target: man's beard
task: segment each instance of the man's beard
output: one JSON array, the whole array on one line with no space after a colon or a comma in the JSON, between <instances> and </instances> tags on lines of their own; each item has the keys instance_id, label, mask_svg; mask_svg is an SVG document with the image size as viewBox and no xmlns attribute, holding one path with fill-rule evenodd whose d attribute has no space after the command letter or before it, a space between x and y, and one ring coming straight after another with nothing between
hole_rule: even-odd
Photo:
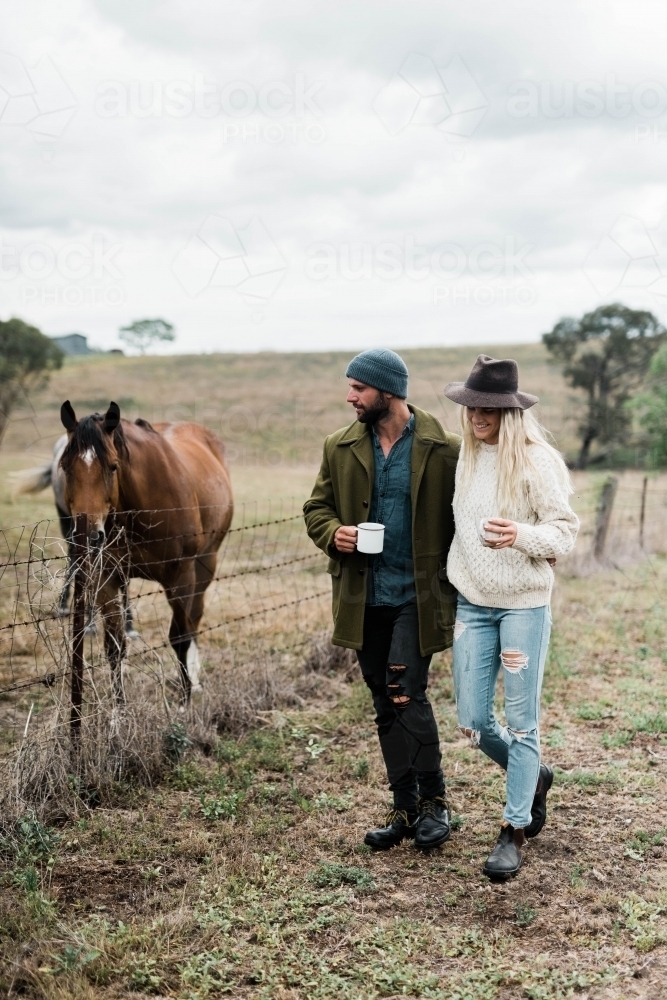
<instances>
[{"instance_id":1,"label":"man's beard","mask_svg":"<svg viewBox=\"0 0 667 1000\"><path fill-rule=\"evenodd\" d=\"M378 391L378 394L374 403L370 406L365 407L362 411L357 414L357 418L359 422L374 424L379 420L387 416L390 410L390 407L386 398L382 392Z\"/></svg>"}]
</instances>

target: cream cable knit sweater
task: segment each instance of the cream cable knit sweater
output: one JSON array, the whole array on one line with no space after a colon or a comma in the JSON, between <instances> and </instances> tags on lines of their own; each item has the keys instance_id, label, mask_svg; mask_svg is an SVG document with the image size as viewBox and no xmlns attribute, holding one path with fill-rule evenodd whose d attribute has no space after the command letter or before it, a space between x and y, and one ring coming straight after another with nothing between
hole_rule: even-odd
<instances>
[{"instance_id":1,"label":"cream cable knit sweater","mask_svg":"<svg viewBox=\"0 0 667 1000\"><path fill-rule=\"evenodd\" d=\"M530 457L539 474L529 473L526 493L510 517L519 524L514 547L494 550L483 545L479 533L480 521L499 515L496 502L496 465L498 446L481 443L472 480L463 494L460 485L462 463L458 465L453 505L456 529L447 564L448 579L466 599L475 605L506 609L533 608L549 604L554 576L546 558L564 556L573 549L580 522L570 507L567 492L563 485L553 458L547 450L538 445L529 445Z\"/></svg>"}]
</instances>

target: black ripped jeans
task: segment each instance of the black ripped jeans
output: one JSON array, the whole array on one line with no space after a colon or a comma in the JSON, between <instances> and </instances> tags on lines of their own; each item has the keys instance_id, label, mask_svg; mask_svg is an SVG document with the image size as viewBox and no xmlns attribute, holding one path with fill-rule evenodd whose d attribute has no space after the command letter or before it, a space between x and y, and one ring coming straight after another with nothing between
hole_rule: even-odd
<instances>
[{"instance_id":1,"label":"black ripped jeans","mask_svg":"<svg viewBox=\"0 0 667 1000\"><path fill-rule=\"evenodd\" d=\"M424 656L420 653L417 604L413 600L399 606L369 606L365 607L363 646L357 654L363 677L373 696L379 740L396 809L404 809L411 815L416 814L418 795L428 800L446 794L437 726L431 705L426 694L431 656ZM389 695L410 698L405 704L396 704ZM403 670L391 670L391 665L403 666Z\"/></svg>"}]
</instances>

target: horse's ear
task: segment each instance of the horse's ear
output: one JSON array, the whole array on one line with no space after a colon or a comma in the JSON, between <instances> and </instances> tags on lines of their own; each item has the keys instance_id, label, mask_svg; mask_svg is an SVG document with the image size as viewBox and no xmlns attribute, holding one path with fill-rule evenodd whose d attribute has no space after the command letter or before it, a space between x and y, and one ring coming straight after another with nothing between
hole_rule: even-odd
<instances>
[{"instance_id":1,"label":"horse's ear","mask_svg":"<svg viewBox=\"0 0 667 1000\"><path fill-rule=\"evenodd\" d=\"M70 433L73 432L76 427L78 422L74 411L69 399L62 404L60 413L61 417L61 421L66 430Z\"/></svg>"},{"instance_id":2,"label":"horse's ear","mask_svg":"<svg viewBox=\"0 0 667 1000\"><path fill-rule=\"evenodd\" d=\"M113 401L109 403L109 407L104 417L103 426L104 430L108 433L112 433L117 427L120 421L120 407Z\"/></svg>"}]
</instances>

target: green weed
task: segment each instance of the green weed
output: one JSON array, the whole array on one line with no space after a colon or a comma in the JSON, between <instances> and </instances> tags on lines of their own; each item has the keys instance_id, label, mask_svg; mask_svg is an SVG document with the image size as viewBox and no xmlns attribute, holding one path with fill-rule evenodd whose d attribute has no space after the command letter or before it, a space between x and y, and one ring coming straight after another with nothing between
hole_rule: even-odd
<instances>
[{"instance_id":1,"label":"green weed","mask_svg":"<svg viewBox=\"0 0 667 1000\"><path fill-rule=\"evenodd\" d=\"M601 775L594 772L590 772L577 768L572 771L566 771L556 768L554 769L555 783L562 785L574 785L580 788L590 791L613 781L610 776Z\"/></svg>"},{"instance_id":2,"label":"green weed","mask_svg":"<svg viewBox=\"0 0 667 1000\"><path fill-rule=\"evenodd\" d=\"M208 778L204 771L193 761L187 761L186 763L175 766L169 775L168 779L170 786L180 791L195 790L208 786Z\"/></svg>"},{"instance_id":3,"label":"green weed","mask_svg":"<svg viewBox=\"0 0 667 1000\"><path fill-rule=\"evenodd\" d=\"M667 939L667 935L664 922L660 919L667 909L665 903L648 902L636 893L632 893L619 903L622 923L631 936L633 945L641 952L649 952Z\"/></svg>"},{"instance_id":4,"label":"green weed","mask_svg":"<svg viewBox=\"0 0 667 1000\"><path fill-rule=\"evenodd\" d=\"M545 741L548 746L554 749L559 749L565 746L566 741L565 734L562 726L556 725L549 733L546 737Z\"/></svg>"},{"instance_id":5,"label":"green weed","mask_svg":"<svg viewBox=\"0 0 667 1000\"><path fill-rule=\"evenodd\" d=\"M57 846L61 838L55 831L44 826L32 813L19 820L13 832L7 836L0 838L0 850L14 856L17 862L24 865L39 863L53 864Z\"/></svg>"},{"instance_id":6,"label":"green weed","mask_svg":"<svg viewBox=\"0 0 667 1000\"><path fill-rule=\"evenodd\" d=\"M354 765L353 774L356 780L364 780L369 776L370 764L368 758L363 757Z\"/></svg>"},{"instance_id":7,"label":"green weed","mask_svg":"<svg viewBox=\"0 0 667 1000\"><path fill-rule=\"evenodd\" d=\"M583 878L585 870L584 864L576 863L571 868L569 880L572 887L577 888L584 884L584 880Z\"/></svg>"},{"instance_id":8,"label":"green weed","mask_svg":"<svg viewBox=\"0 0 667 1000\"><path fill-rule=\"evenodd\" d=\"M631 723L632 727L635 732L644 732L652 734L663 734L667 733L667 714L660 712L652 714L644 714L638 715L632 718Z\"/></svg>"},{"instance_id":9,"label":"green weed","mask_svg":"<svg viewBox=\"0 0 667 1000\"><path fill-rule=\"evenodd\" d=\"M621 730L611 733L606 733L601 736L601 742L604 747L610 749L618 748L626 745L632 741L633 733Z\"/></svg>"},{"instance_id":10,"label":"green weed","mask_svg":"<svg viewBox=\"0 0 667 1000\"><path fill-rule=\"evenodd\" d=\"M312 802L317 810L326 810L330 809L339 812L345 812L352 808L352 794L348 793L339 797L330 795L324 792L320 792Z\"/></svg>"},{"instance_id":11,"label":"green weed","mask_svg":"<svg viewBox=\"0 0 667 1000\"><path fill-rule=\"evenodd\" d=\"M155 970L156 964L156 960L142 955L130 970L130 985L133 990L145 993L153 993L157 991L161 983L161 978Z\"/></svg>"},{"instance_id":12,"label":"green weed","mask_svg":"<svg viewBox=\"0 0 667 1000\"><path fill-rule=\"evenodd\" d=\"M248 741L248 745L252 750L252 760L254 765L265 770L288 773L291 769L291 764L285 754L285 748L283 740L279 733L261 730L251 735Z\"/></svg>"},{"instance_id":13,"label":"green weed","mask_svg":"<svg viewBox=\"0 0 667 1000\"><path fill-rule=\"evenodd\" d=\"M608 705L599 703L595 705L584 703L579 708L576 713L576 717L585 721L593 721L600 720L612 717L614 713L610 712Z\"/></svg>"},{"instance_id":14,"label":"green weed","mask_svg":"<svg viewBox=\"0 0 667 1000\"><path fill-rule=\"evenodd\" d=\"M522 902L517 902L514 907L518 925L524 927L530 925L534 920L537 914L536 910L531 907L528 903Z\"/></svg>"},{"instance_id":15,"label":"green weed","mask_svg":"<svg viewBox=\"0 0 667 1000\"><path fill-rule=\"evenodd\" d=\"M181 760L192 743L187 734L187 730L182 722L177 721L171 723L163 735L163 742L166 757L173 763L177 763Z\"/></svg>"},{"instance_id":16,"label":"green weed","mask_svg":"<svg viewBox=\"0 0 667 1000\"><path fill-rule=\"evenodd\" d=\"M311 882L320 888L335 888L344 884L349 884L363 890L370 890L374 888L375 884L371 874L365 869L336 862L321 862L316 871L309 876Z\"/></svg>"},{"instance_id":17,"label":"green weed","mask_svg":"<svg viewBox=\"0 0 667 1000\"><path fill-rule=\"evenodd\" d=\"M205 819L212 821L224 819L233 819L236 815L237 810L244 797L242 793L237 792L233 792L228 794L208 797L203 792L200 798L200 811Z\"/></svg>"},{"instance_id":18,"label":"green weed","mask_svg":"<svg viewBox=\"0 0 667 1000\"><path fill-rule=\"evenodd\" d=\"M57 973L67 973L79 971L99 957L100 952L95 950L86 951L85 947L81 946L77 947L67 944L60 954L52 956L55 966L53 971Z\"/></svg>"},{"instance_id":19,"label":"green weed","mask_svg":"<svg viewBox=\"0 0 667 1000\"><path fill-rule=\"evenodd\" d=\"M643 860L645 852L650 848L656 846L663 846L665 839L665 830L660 830L654 834L647 833L639 829L632 840L630 840L625 849L625 854L635 860Z\"/></svg>"},{"instance_id":20,"label":"green weed","mask_svg":"<svg viewBox=\"0 0 667 1000\"><path fill-rule=\"evenodd\" d=\"M215 751L215 756L219 762L231 763L237 760L243 756L243 751L237 742L230 740L221 740L217 745Z\"/></svg>"}]
</instances>

